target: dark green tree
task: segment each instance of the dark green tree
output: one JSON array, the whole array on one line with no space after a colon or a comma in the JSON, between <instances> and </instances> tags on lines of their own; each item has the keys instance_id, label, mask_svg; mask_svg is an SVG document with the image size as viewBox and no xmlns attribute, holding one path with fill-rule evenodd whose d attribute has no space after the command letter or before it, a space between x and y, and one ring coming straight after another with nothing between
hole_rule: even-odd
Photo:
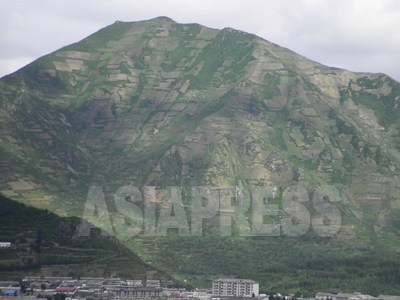
<instances>
[{"instance_id":1,"label":"dark green tree","mask_svg":"<svg viewBox=\"0 0 400 300\"><path fill-rule=\"evenodd\" d=\"M39 228L37 231L37 233L35 243L35 248L34 248L37 253L40 253L41 251L42 242L43 238L42 234L42 230Z\"/></svg>"},{"instance_id":2,"label":"dark green tree","mask_svg":"<svg viewBox=\"0 0 400 300\"><path fill-rule=\"evenodd\" d=\"M363 148L362 149L362 154L365 159L367 157L370 156L371 152L370 148L368 144L365 144Z\"/></svg>"},{"instance_id":3,"label":"dark green tree","mask_svg":"<svg viewBox=\"0 0 400 300\"><path fill-rule=\"evenodd\" d=\"M374 159L377 165L380 165L383 161L383 157L384 159L383 154L381 148L382 147L378 147L375 152L375 156Z\"/></svg>"}]
</instances>

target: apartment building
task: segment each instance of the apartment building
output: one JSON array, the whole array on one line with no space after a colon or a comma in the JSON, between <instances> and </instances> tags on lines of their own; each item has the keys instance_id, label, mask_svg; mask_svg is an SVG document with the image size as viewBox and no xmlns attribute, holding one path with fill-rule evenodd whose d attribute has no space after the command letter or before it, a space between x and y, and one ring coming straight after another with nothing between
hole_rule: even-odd
<instances>
[{"instance_id":1,"label":"apartment building","mask_svg":"<svg viewBox=\"0 0 400 300\"><path fill-rule=\"evenodd\" d=\"M259 283L252 280L244 279L218 279L213 281L213 287L212 291L214 296L226 296L247 297L259 297Z\"/></svg>"}]
</instances>

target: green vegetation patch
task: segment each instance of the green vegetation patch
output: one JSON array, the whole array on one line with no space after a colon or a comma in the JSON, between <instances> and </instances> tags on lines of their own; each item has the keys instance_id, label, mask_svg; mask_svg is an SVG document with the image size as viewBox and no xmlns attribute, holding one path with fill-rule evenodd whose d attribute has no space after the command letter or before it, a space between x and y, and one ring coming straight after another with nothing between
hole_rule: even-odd
<instances>
[{"instance_id":1,"label":"green vegetation patch","mask_svg":"<svg viewBox=\"0 0 400 300\"><path fill-rule=\"evenodd\" d=\"M287 144L283 136L283 129L281 128L276 128L276 129L272 131L269 135L269 138L272 144L280 149L287 152L288 148Z\"/></svg>"},{"instance_id":2,"label":"green vegetation patch","mask_svg":"<svg viewBox=\"0 0 400 300\"><path fill-rule=\"evenodd\" d=\"M367 90L371 89L375 89L381 87L383 78L372 80L367 77L364 77L357 80L357 84L362 87L362 91L351 91L351 97L356 103L364 105L373 110L378 120L379 124L386 128L390 127L400 119L400 109L399 105L400 91L400 86L398 83L390 81L390 86L393 90L387 95L376 95ZM341 92L342 98L346 97L345 92ZM351 83L348 85L351 86Z\"/></svg>"},{"instance_id":3,"label":"green vegetation patch","mask_svg":"<svg viewBox=\"0 0 400 300\"><path fill-rule=\"evenodd\" d=\"M131 98L131 102L133 103L137 101L142 93L147 83L147 79L145 74L144 73L140 73L139 75L138 82L136 89L134 93Z\"/></svg>"},{"instance_id":4,"label":"green vegetation patch","mask_svg":"<svg viewBox=\"0 0 400 300\"><path fill-rule=\"evenodd\" d=\"M266 72L264 75L263 84L260 97L261 96L265 99L271 99L275 97L280 95L279 85L280 83L280 77L278 74L270 72Z\"/></svg>"},{"instance_id":5,"label":"green vegetation patch","mask_svg":"<svg viewBox=\"0 0 400 300\"><path fill-rule=\"evenodd\" d=\"M396 88L390 95L384 96L378 96L371 94L367 92L360 92L356 93L353 99L356 103L362 104L374 110L375 114L378 119L378 121L382 126L386 128L390 126L396 122L400 119L400 107L395 108L395 95L400 95L400 88Z\"/></svg>"},{"instance_id":6,"label":"green vegetation patch","mask_svg":"<svg viewBox=\"0 0 400 300\"><path fill-rule=\"evenodd\" d=\"M228 69L223 71L223 79L232 82L236 81L243 75L243 70L248 63L250 61L254 59L252 53L254 48L253 37L231 29L224 29L213 39L211 43L204 47L202 51L199 55L195 65L203 65L199 74L191 79L190 89L206 89L214 79L214 76L218 69L222 67L224 62L228 60L233 62Z\"/></svg>"}]
</instances>

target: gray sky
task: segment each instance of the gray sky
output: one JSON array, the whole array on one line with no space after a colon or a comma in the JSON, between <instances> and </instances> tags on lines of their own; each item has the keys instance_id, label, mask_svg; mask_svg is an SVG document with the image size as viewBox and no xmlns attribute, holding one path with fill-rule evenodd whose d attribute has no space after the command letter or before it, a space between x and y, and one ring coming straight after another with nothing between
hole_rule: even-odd
<instances>
[{"instance_id":1,"label":"gray sky","mask_svg":"<svg viewBox=\"0 0 400 300\"><path fill-rule=\"evenodd\" d=\"M149 19L159 16L167 16L181 23L196 23L215 28L231 27L258 35L272 42L288 48L321 63L354 71L376 72L385 73L400 82L400 1L396 0L139 0L86 0L82 1L68 0L0 0L0 77L15 71L39 57L79 40L107 25L117 20L124 21L135 21Z\"/></svg>"}]
</instances>

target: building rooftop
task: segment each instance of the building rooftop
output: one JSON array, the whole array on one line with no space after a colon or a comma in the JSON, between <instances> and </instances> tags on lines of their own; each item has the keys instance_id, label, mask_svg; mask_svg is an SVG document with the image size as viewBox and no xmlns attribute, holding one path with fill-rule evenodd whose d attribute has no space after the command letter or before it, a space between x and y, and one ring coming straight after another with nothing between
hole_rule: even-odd
<instances>
[{"instance_id":1,"label":"building rooftop","mask_svg":"<svg viewBox=\"0 0 400 300\"><path fill-rule=\"evenodd\" d=\"M259 283L253 280L247 279L233 279L225 278L221 278L219 279L214 280L214 282L227 282L248 283L258 284Z\"/></svg>"}]
</instances>

